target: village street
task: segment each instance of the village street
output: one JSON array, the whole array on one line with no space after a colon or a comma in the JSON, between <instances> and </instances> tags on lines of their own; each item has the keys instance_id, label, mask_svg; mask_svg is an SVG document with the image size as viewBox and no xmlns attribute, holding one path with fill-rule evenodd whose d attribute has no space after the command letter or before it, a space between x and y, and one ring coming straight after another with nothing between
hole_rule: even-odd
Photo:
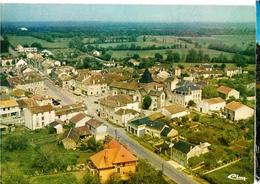
<instances>
[{"instance_id":1,"label":"village street","mask_svg":"<svg viewBox=\"0 0 260 184\"><path fill-rule=\"evenodd\" d=\"M108 128L108 132L110 136L117 137L119 141L127 146L133 152L140 158L145 159L151 163L155 168L162 170L164 174L174 181L179 184L189 184L198 183L190 177L184 174L176 169L162 158L142 146L136 141L132 139L128 136L123 128L119 128L114 126L98 117L97 113L98 105L97 101L101 97L97 97L91 96L92 97L80 96L76 96L70 92L60 88L60 87L56 86L50 81L46 79L45 83L49 90L53 96L59 98L63 104L68 104L78 101L84 100L87 105L88 109L88 114L92 116L106 124Z\"/></svg>"}]
</instances>

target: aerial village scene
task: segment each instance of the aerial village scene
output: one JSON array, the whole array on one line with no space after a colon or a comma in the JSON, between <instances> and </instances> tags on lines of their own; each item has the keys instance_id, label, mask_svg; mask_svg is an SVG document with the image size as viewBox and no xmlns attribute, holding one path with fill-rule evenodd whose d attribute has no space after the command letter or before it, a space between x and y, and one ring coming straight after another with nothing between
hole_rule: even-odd
<instances>
[{"instance_id":1,"label":"aerial village scene","mask_svg":"<svg viewBox=\"0 0 260 184\"><path fill-rule=\"evenodd\" d=\"M91 10L88 5L42 5L42 12L49 11L49 19L38 13L39 5L11 5L5 4L3 10L3 17L1 37L1 72L0 111L1 121L0 125L1 137L1 179L3 184L180 184L212 183L217 184L237 183L232 174L236 174L243 178L243 183L253 183L254 174L254 134L255 96L255 16L254 7L181 7L186 17L194 18L194 22L185 22L187 19L165 23L154 18L152 13L162 14L170 8L178 10L179 6L163 7L160 11L155 7L129 7L123 17L137 16L140 11L146 13L145 8L149 9L151 22L149 16L136 22L117 20L110 22L105 20L80 19L80 14L83 10L98 13L102 10L113 9L119 17L126 5L93 5ZM188 15L189 10L204 11L208 20L197 23L195 18ZM78 16L79 20L73 22L69 19L55 20L55 8L62 8L58 17L69 16L69 10ZM33 16L31 22L16 18L25 16L27 9ZM222 16L216 16L218 23L210 22L215 11L221 11ZM224 13L231 9L234 15L229 17ZM11 15L15 9L18 15ZM37 16L43 22L37 22ZM227 22L223 17L231 19Z\"/></svg>"}]
</instances>

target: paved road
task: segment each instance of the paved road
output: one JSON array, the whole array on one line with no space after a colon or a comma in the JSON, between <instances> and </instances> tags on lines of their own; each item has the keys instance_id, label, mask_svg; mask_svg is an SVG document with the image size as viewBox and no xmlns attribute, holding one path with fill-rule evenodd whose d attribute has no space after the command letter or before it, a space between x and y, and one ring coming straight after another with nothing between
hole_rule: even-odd
<instances>
[{"instance_id":1,"label":"paved road","mask_svg":"<svg viewBox=\"0 0 260 184\"><path fill-rule=\"evenodd\" d=\"M149 150L148 150L142 146L136 141L127 136L124 129L122 128L116 128L112 125L106 122L98 117L95 117L99 120L105 123L108 127L108 132L111 136L115 137L115 133L116 134L120 142L124 144L129 147L131 151L132 151L140 158L146 159L156 168L162 170L164 174L170 178L172 180L179 184L194 184L198 182L194 181L191 177L185 175L180 171L179 171L172 166L163 159L154 153Z\"/></svg>"},{"instance_id":2,"label":"paved road","mask_svg":"<svg viewBox=\"0 0 260 184\"><path fill-rule=\"evenodd\" d=\"M170 178L172 180L179 184L194 184L198 183L195 181L190 177L185 175L180 171L179 171L172 166L163 159L154 153L140 145L138 142L132 139L128 136L123 128L117 128L105 121L101 119L97 116L95 112L98 105L93 102L99 99L95 97L81 97L81 99L85 98L83 99L87 102L86 103L91 110L91 114L89 113L91 115L95 116L97 119L105 123L108 127L108 132L111 136L115 137L116 134L119 139L119 141L126 145L140 158L146 159L156 168L162 170L164 174ZM51 81L47 80L46 79L45 83L48 89L49 90L53 93L66 104L70 104L74 102L75 100L75 96L71 93L67 91L63 90L59 87L54 85Z\"/></svg>"},{"instance_id":3,"label":"paved road","mask_svg":"<svg viewBox=\"0 0 260 184\"><path fill-rule=\"evenodd\" d=\"M75 103L77 101L74 96L74 95L59 87L54 85L53 82L47 79L46 78L45 83L47 89L46 94L54 98L59 99L61 100L61 104L63 105L67 105Z\"/></svg>"}]
</instances>

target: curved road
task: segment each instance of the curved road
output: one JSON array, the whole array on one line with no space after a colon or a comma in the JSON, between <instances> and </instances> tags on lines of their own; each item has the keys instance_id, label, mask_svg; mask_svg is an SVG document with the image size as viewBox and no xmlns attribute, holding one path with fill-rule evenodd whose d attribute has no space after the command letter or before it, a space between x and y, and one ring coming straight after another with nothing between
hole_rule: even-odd
<instances>
[{"instance_id":1,"label":"curved road","mask_svg":"<svg viewBox=\"0 0 260 184\"><path fill-rule=\"evenodd\" d=\"M97 119L101 121L107 125L108 127L108 132L111 136L116 137L116 134L120 142L124 144L129 147L131 151L135 153L139 158L142 158L148 160L154 167L163 171L164 175L165 175L175 182L179 184L195 184L199 183L195 181L190 177L184 174L180 171L179 171L171 165L164 160L164 159L147 149L142 146L136 141L128 136L123 128L117 128L98 117L94 117Z\"/></svg>"},{"instance_id":2,"label":"curved road","mask_svg":"<svg viewBox=\"0 0 260 184\"><path fill-rule=\"evenodd\" d=\"M137 141L133 139L128 136L123 128L117 128L105 121L100 118L96 115L96 110L98 107L98 105L94 103L95 96L91 100L85 98L86 102L90 109L89 110L94 117L107 125L109 134L114 137L118 137L120 142L124 144L129 147L131 151L132 151L140 158L146 159L150 163L156 168L162 170L164 175L165 175L175 182L179 184L195 184L199 183L195 181L190 177L179 171L171 165L164 160L164 159L147 149L140 145ZM70 104L75 102L75 96L71 93L65 90L64 90L57 86L51 81L47 79L46 81L45 79L45 86L50 89L47 90L54 94L49 95L53 95L58 98L65 104Z\"/></svg>"}]
</instances>

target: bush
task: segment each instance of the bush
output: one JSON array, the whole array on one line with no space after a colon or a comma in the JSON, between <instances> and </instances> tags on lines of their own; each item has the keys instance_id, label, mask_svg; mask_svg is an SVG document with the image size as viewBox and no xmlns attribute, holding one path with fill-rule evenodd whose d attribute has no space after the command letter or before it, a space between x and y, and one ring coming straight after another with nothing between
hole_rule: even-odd
<instances>
[{"instance_id":1,"label":"bush","mask_svg":"<svg viewBox=\"0 0 260 184\"><path fill-rule=\"evenodd\" d=\"M150 106L152 102L152 100L150 96L146 95L143 100L142 108L145 109L149 109Z\"/></svg>"},{"instance_id":2,"label":"bush","mask_svg":"<svg viewBox=\"0 0 260 184\"><path fill-rule=\"evenodd\" d=\"M100 184L101 183L99 177L94 176L87 172L84 176L82 180L82 184Z\"/></svg>"},{"instance_id":3,"label":"bush","mask_svg":"<svg viewBox=\"0 0 260 184\"><path fill-rule=\"evenodd\" d=\"M28 184L29 182L29 181L25 175L20 171L17 165L18 164L12 163L7 163L9 164L2 165L1 168L1 176L2 176L1 180L3 183L4 184Z\"/></svg>"},{"instance_id":4,"label":"bush","mask_svg":"<svg viewBox=\"0 0 260 184\"><path fill-rule=\"evenodd\" d=\"M8 150L9 151L21 150L26 149L29 144L28 140L25 136L21 135L11 135L13 136L8 136L4 141L3 145L4 149Z\"/></svg>"},{"instance_id":5,"label":"bush","mask_svg":"<svg viewBox=\"0 0 260 184\"><path fill-rule=\"evenodd\" d=\"M199 114L195 114L197 115L193 116L192 120L198 122L200 119L200 115Z\"/></svg>"}]
</instances>

